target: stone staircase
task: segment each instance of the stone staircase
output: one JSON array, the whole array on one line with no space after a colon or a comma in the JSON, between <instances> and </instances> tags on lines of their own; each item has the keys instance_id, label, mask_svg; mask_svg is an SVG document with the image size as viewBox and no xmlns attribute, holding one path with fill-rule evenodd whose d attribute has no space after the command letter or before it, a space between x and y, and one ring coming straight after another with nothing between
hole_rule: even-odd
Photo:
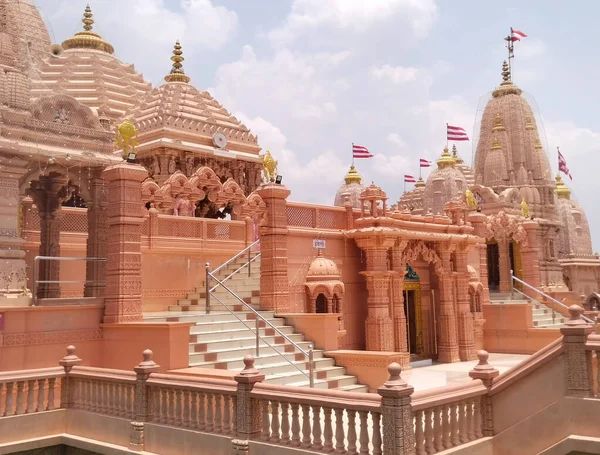
<instances>
[{"instance_id":1,"label":"stone staircase","mask_svg":"<svg viewBox=\"0 0 600 455\"><path fill-rule=\"evenodd\" d=\"M514 293L514 298L512 301L509 293L490 292L490 300L492 304L532 304L533 306L532 315L534 328L559 328L563 325L567 318L566 318L556 311L554 322L552 316L552 309L532 298L526 298L517 292Z\"/></svg>"},{"instance_id":2,"label":"stone staircase","mask_svg":"<svg viewBox=\"0 0 600 455\"><path fill-rule=\"evenodd\" d=\"M155 322L194 322L195 326L190 328L189 366L239 371L244 368L243 359L246 354L256 355L256 339L254 332L257 316L222 287L217 288L211 296L210 314L206 314L206 300L205 283L203 283L185 298L179 300L177 305L170 306L168 312L145 314L144 320ZM265 376L265 383L309 387L309 378L298 369L308 373L308 359L296 347L263 321L259 319L259 355L254 364ZM275 316L274 312L259 310L260 288L260 257L252 263L252 277L245 268L224 283L264 318L305 351L308 352L311 341L305 339L304 335L295 331L294 327L285 324L285 319ZM314 349L315 387L367 393L367 387L358 383L357 377L346 374L345 368L336 366L334 359L326 357L322 350ZM245 256L234 261L219 272L218 278L222 279L242 266L247 260Z\"/></svg>"}]
</instances>

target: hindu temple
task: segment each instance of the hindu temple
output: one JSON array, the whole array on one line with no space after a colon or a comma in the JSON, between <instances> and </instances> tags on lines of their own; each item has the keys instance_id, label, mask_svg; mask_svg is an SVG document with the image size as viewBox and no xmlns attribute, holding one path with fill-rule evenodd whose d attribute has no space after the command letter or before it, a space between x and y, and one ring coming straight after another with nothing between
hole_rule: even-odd
<instances>
[{"instance_id":1,"label":"hindu temple","mask_svg":"<svg viewBox=\"0 0 600 455\"><path fill-rule=\"evenodd\" d=\"M472 166L461 158L458 148L442 144L435 169L406 192L362 181L359 166L351 165L331 205L300 204L282 182L275 151L263 150L255 134L185 73L185 42L174 40L172 55L164 55L164 81L155 87L130 64L118 59L109 38L97 32L97 18L88 4L70 39L54 44L35 4L29 0L0 0L0 443L2 453L211 453L215 454L272 453L406 454L459 453L567 453L600 447L590 416L599 413L597 316L600 303L600 258L594 254L586 214L561 177L552 173L539 122L506 62L478 125L478 140ZM447 364L468 366L460 381L430 386L420 370ZM496 369L495 361L517 354L523 362ZM545 431L533 441L529 434L543 422Z\"/></svg>"}]
</instances>

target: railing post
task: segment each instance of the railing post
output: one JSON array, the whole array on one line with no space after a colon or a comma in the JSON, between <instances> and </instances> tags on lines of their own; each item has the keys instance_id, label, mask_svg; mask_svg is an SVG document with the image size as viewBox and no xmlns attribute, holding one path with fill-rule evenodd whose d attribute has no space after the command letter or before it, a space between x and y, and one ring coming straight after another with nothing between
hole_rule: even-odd
<instances>
[{"instance_id":1,"label":"railing post","mask_svg":"<svg viewBox=\"0 0 600 455\"><path fill-rule=\"evenodd\" d=\"M510 300L513 301L514 299L514 287L515 285L513 271L511 268L510 273Z\"/></svg>"},{"instance_id":2,"label":"railing post","mask_svg":"<svg viewBox=\"0 0 600 455\"><path fill-rule=\"evenodd\" d=\"M251 394L255 384L264 380L265 376L253 367L255 359L252 355L245 355L244 360L245 368L238 374L234 378L238 384L237 389L237 401L236 418L237 438L232 441L233 455L249 454L249 440L254 439L260 435L262 426L262 417L260 402L258 399L252 397Z\"/></svg>"},{"instance_id":3,"label":"railing post","mask_svg":"<svg viewBox=\"0 0 600 455\"><path fill-rule=\"evenodd\" d=\"M309 384L310 388L314 388L314 354L313 349L314 351L314 347L311 343L308 347L308 351L309 371Z\"/></svg>"},{"instance_id":4,"label":"railing post","mask_svg":"<svg viewBox=\"0 0 600 455\"><path fill-rule=\"evenodd\" d=\"M257 316L255 320L256 340L256 357L258 358L260 354L259 349L260 336L259 334L260 326L259 319Z\"/></svg>"},{"instance_id":5,"label":"railing post","mask_svg":"<svg viewBox=\"0 0 600 455\"><path fill-rule=\"evenodd\" d=\"M406 383L401 377L401 366L397 363L393 363L388 366L388 370L390 377L382 386L378 388L378 393L382 397L381 404L381 410L383 421L383 455L394 455L398 454L407 455L415 455L415 441L413 417L411 402L411 398L414 388Z\"/></svg>"},{"instance_id":6,"label":"railing post","mask_svg":"<svg viewBox=\"0 0 600 455\"><path fill-rule=\"evenodd\" d=\"M210 314L210 264L211 263L207 262L205 268L206 270L205 288L206 297L205 295L206 309L206 314Z\"/></svg>"},{"instance_id":7,"label":"railing post","mask_svg":"<svg viewBox=\"0 0 600 455\"><path fill-rule=\"evenodd\" d=\"M563 341L565 360L564 364L569 370L566 375L567 379L567 396L585 398L593 396L593 380L591 376L592 373L588 367L588 355L591 356L591 352L586 352L586 344L588 335L592 333L593 329L592 325L585 322L582 318L583 308L577 305L573 305L568 308L571 317L560 330L563 337Z\"/></svg>"},{"instance_id":8,"label":"railing post","mask_svg":"<svg viewBox=\"0 0 600 455\"><path fill-rule=\"evenodd\" d=\"M158 371L161 367L152 360L153 352L148 349L143 352L143 361L138 364L134 369L136 376L134 399L135 420L130 423L130 449L136 451L144 451L144 422L151 421L154 410L155 399L152 395L152 391L148 390L146 383L151 373Z\"/></svg>"},{"instance_id":9,"label":"railing post","mask_svg":"<svg viewBox=\"0 0 600 455\"><path fill-rule=\"evenodd\" d=\"M484 437L493 436L494 432L492 405L492 399L489 394L492 385L493 379L499 375L499 371L491 366L488 362L489 355L487 351L481 349L477 354L480 362L469 372L469 376L473 379L481 379L488 392L482 398L480 405L481 421L482 433Z\"/></svg>"},{"instance_id":10,"label":"railing post","mask_svg":"<svg viewBox=\"0 0 600 455\"><path fill-rule=\"evenodd\" d=\"M251 277L251 248L248 248L248 277Z\"/></svg>"},{"instance_id":11,"label":"railing post","mask_svg":"<svg viewBox=\"0 0 600 455\"><path fill-rule=\"evenodd\" d=\"M75 365L79 364L82 360L75 355L75 347L71 345L67 347L67 355L60 360L59 363L64 369L65 373L61 386L61 394L60 407L64 409L72 407L74 400L74 390L72 380L70 376L70 372Z\"/></svg>"}]
</instances>

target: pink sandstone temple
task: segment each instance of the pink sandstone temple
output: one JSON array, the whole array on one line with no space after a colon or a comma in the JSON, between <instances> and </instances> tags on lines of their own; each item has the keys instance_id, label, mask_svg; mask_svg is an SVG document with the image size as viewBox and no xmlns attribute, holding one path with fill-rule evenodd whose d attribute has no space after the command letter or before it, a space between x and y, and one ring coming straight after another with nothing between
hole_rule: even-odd
<instances>
[{"instance_id":1,"label":"pink sandstone temple","mask_svg":"<svg viewBox=\"0 0 600 455\"><path fill-rule=\"evenodd\" d=\"M256 136L207 92L194 87L184 70L182 45L176 41L163 84L154 88L134 67L115 58L113 46L95 31L92 10L85 8L82 29L60 45L53 44L38 10L30 0L0 0L0 453L132 453L290 454L301 453L372 454L555 454L600 453L597 318L600 301L600 259L593 253L587 216L559 175L553 176L536 117L506 65L482 115L473 167L465 163L455 148L444 148L431 175L390 204L388 194L374 183L366 187L352 165L331 206L296 203L278 173L276 155L262 149ZM427 388L410 374L426 365L469 362L463 382ZM523 361L499 373L491 355L522 354Z\"/></svg>"}]
</instances>

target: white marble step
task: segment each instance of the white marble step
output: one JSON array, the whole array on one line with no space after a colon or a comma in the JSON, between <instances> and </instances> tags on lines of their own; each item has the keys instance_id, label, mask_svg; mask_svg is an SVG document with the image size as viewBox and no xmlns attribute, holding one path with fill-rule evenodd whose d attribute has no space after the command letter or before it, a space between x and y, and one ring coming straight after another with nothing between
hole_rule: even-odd
<instances>
[{"instance_id":1,"label":"white marble step","mask_svg":"<svg viewBox=\"0 0 600 455\"><path fill-rule=\"evenodd\" d=\"M255 367L259 369L268 368L271 366L277 366L285 363L289 364L289 362L303 364L307 362L306 356L298 352L281 354L272 350L268 351L264 349L260 349L258 357L253 349L251 353L255 358ZM197 361L189 366L238 371L244 368L243 356L226 360L221 362L213 360L211 361ZM313 350L313 358L315 362L321 359L325 358L322 350Z\"/></svg>"},{"instance_id":2,"label":"white marble step","mask_svg":"<svg viewBox=\"0 0 600 455\"><path fill-rule=\"evenodd\" d=\"M207 352L197 353L199 352L191 353L189 355L191 364L210 361L217 362L239 359L243 359L244 356L250 354L255 355L255 345L251 346L250 345L236 348L232 348L223 350L213 350L209 347ZM267 354L269 353L290 354L294 354L298 352L297 348L289 344L273 344L269 346L265 343L259 345L261 353ZM305 351L309 350L310 341L302 341L296 344Z\"/></svg>"},{"instance_id":3,"label":"white marble step","mask_svg":"<svg viewBox=\"0 0 600 455\"><path fill-rule=\"evenodd\" d=\"M206 331L199 327L192 327L196 330L190 334L190 343L206 343L214 341L236 339L249 334L254 334L254 324L249 324L249 328L240 322L236 323L223 323L227 326L218 325L223 328L206 327L211 331L206 330ZM291 326L276 326L281 332L288 336L294 333L294 328ZM265 336L276 332L271 327L260 328L259 331L260 336Z\"/></svg>"},{"instance_id":4,"label":"white marble step","mask_svg":"<svg viewBox=\"0 0 600 455\"><path fill-rule=\"evenodd\" d=\"M206 342L197 343L190 343L189 352L193 354L200 352L213 352L226 351L243 348L254 348L256 345L256 338L249 330L245 333L241 333L239 337L225 340L213 339ZM278 334L267 336L263 335L259 340L259 347L265 346L278 346L287 343L291 340L297 344L305 341L303 335L294 333L286 335L289 340ZM198 349L203 349L202 351Z\"/></svg>"}]
</instances>

